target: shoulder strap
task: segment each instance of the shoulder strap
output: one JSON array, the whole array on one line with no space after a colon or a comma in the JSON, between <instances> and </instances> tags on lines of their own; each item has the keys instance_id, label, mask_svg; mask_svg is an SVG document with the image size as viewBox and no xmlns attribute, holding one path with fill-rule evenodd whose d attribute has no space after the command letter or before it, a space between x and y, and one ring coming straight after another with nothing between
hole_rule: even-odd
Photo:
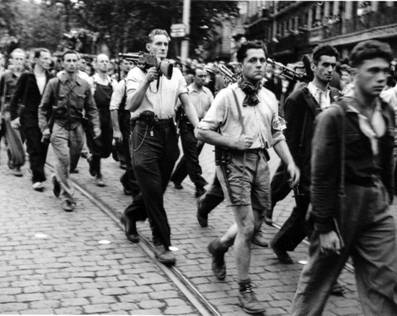
<instances>
[{"instance_id":1,"label":"shoulder strap","mask_svg":"<svg viewBox=\"0 0 397 316\"><path fill-rule=\"evenodd\" d=\"M340 173L338 193L339 196L343 196L345 193L345 166L344 162L345 158L345 124L346 104L342 101L339 102L334 104L339 108L339 109L341 113L340 128L339 127L340 135Z\"/></svg>"},{"instance_id":2,"label":"shoulder strap","mask_svg":"<svg viewBox=\"0 0 397 316\"><path fill-rule=\"evenodd\" d=\"M232 90L236 105L238 112L240 124L242 125L242 133L245 134L245 124L243 122L242 112L240 106L239 102L238 101L237 95L234 89L232 87L231 90Z\"/></svg>"}]
</instances>

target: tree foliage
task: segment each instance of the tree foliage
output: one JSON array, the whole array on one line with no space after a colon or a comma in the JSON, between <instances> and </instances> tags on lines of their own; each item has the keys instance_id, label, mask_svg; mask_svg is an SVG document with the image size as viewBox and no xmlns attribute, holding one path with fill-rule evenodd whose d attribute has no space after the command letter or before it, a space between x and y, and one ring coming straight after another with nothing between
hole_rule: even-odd
<instances>
[{"instance_id":1,"label":"tree foliage","mask_svg":"<svg viewBox=\"0 0 397 316\"><path fill-rule=\"evenodd\" d=\"M113 53L143 50L147 34L154 28L162 28L169 30L172 24L182 22L183 0L148 0L144 1L130 0L51 0L51 6L61 3L66 10L70 20L85 28L98 34L97 43L107 43ZM190 40L191 53L194 53L194 48L204 44L210 45L211 40L215 38L217 34L215 26L219 26L223 17L231 15L237 15L238 11L236 3L232 1L193 1L191 7ZM178 55L177 45L178 41L174 40L174 45L171 46L171 55Z\"/></svg>"},{"instance_id":2,"label":"tree foliage","mask_svg":"<svg viewBox=\"0 0 397 316\"><path fill-rule=\"evenodd\" d=\"M102 44L106 44L112 53L145 50L146 35L154 28L161 28L169 30L173 23L182 23L183 0L46 0L42 0L39 4L33 0L29 2L21 0L0 0L0 24L4 20L12 34L16 34L22 42L24 47L44 46L54 50L61 41L64 32L69 32L73 29L79 29L78 38L81 43L79 47L83 53L97 53ZM237 2L229 1L198 1L192 0L191 7L190 40L190 50L193 55L198 46L209 46L218 37L217 28L225 16L238 15ZM179 55L179 39L174 39L170 49L170 56Z\"/></svg>"}]
</instances>

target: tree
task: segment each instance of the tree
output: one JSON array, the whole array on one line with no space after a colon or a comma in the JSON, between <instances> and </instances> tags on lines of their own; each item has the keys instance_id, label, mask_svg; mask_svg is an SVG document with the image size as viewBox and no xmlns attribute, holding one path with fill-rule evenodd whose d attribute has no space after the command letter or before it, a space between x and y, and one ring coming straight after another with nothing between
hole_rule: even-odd
<instances>
[{"instance_id":1,"label":"tree","mask_svg":"<svg viewBox=\"0 0 397 316\"><path fill-rule=\"evenodd\" d=\"M181 23L183 0L150 0L144 1L122 0L47 0L47 4L51 7L56 6L64 8L64 19L68 23L67 27L72 25L79 26L98 33L97 44L107 43L113 53L144 50L144 45L148 32L154 28L163 28L169 30L172 23ZM194 49L216 38L216 26L220 25L223 15L238 15L237 3L230 1L192 1L190 33L191 46L191 54L195 53ZM170 52L170 56L177 54L177 45L172 45Z\"/></svg>"}]
</instances>

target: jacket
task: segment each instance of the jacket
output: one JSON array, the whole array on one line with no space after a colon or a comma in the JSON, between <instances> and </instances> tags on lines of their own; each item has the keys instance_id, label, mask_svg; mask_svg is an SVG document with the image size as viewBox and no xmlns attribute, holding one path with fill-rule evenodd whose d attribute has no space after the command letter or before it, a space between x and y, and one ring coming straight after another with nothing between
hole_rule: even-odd
<instances>
[{"instance_id":1,"label":"jacket","mask_svg":"<svg viewBox=\"0 0 397 316\"><path fill-rule=\"evenodd\" d=\"M42 96L37 85L36 78L34 74L30 72L27 72L22 74L17 83L16 89L14 95L11 100L9 108L12 120L20 116L21 124L25 127L38 127L38 108L40 104ZM46 73L46 86L50 78L49 73Z\"/></svg>"},{"instance_id":2,"label":"jacket","mask_svg":"<svg viewBox=\"0 0 397 316\"><path fill-rule=\"evenodd\" d=\"M303 87L294 91L287 99L285 105L285 118L287 123L287 127L285 133L287 143L296 164L300 170L300 181L299 185L301 190L308 192L310 187L310 167L312 140L314 129L314 121L316 116L322 111L319 105L305 85ZM341 94L338 90L331 87L330 90L330 97L332 102L339 98Z\"/></svg>"},{"instance_id":3,"label":"jacket","mask_svg":"<svg viewBox=\"0 0 397 316\"><path fill-rule=\"evenodd\" d=\"M42 132L47 128L49 128L50 118L51 116L54 122L67 129L73 129L81 123L83 118L83 112L92 125L94 130L99 128L99 118L98 111L93 98L88 82L76 75L73 80L69 80L65 73L63 72L56 77L50 80L43 95L39 108L39 125Z\"/></svg>"},{"instance_id":4,"label":"jacket","mask_svg":"<svg viewBox=\"0 0 397 316\"><path fill-rule=\"evenodd\" d=\"M394 136L395 130L394 111L386 102L381 102L381 112L386 125L386 133L378 139L379 154L374 156L369 138L360 130L358 113L347 110L344 114L338 107L333 106L322 113L318 116L313 142L312 171L311 177L312 181L311 194L312 208L311 215L316 231L327 232L333 229L333 218L338 218L339 206L338 192L340 183L341 158L340 160L341 132L344 132L345 142L345 151L344 160L345 176L343 180L345 184L352 184L366 187L373 186L376 179L380 179L388 191L391 204L393 196L394 182L393 175L394 165L393 158ZM342 115L345 115L345 125L341 125L343 121Z\"/></svg>"}]
</instances>

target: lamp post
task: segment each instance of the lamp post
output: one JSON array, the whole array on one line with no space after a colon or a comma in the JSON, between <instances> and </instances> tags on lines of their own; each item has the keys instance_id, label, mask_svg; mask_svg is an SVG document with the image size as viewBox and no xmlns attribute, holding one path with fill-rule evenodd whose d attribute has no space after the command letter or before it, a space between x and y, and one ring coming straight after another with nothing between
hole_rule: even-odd
<instances>
[{"instance_id":1,"label":"lamp post","mask_svg":"<svg viewBox=\"0 0 397 316\"><path fill-rule=\"evenodd\" d=\"M181 46L181 60L182 64L186 64L187 58L188 58L189 48L190 25L190 16L191 0L184 0L183 5L183 23L185 26L185 37L182 41Z\"/></svg>"}]
</instances>

